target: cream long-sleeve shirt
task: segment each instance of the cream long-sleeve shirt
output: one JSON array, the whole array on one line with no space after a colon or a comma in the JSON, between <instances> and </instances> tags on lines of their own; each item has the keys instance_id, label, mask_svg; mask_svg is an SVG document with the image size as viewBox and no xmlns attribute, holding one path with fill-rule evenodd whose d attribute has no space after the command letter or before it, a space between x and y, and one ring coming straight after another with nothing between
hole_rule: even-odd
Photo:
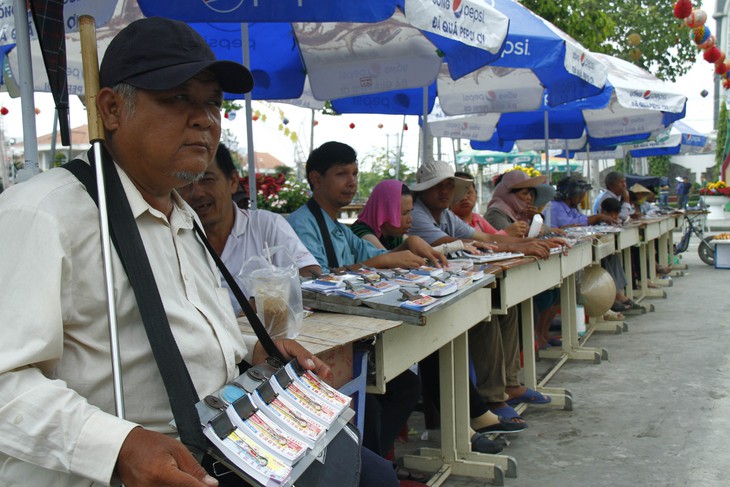
<instances>
[{"instance_id":1,"label":"cream long-sleeve shirt","mask_svg":"<svg viewBox=\"0 0 730 487\"><path fill-rule=\"evenodd\" d=\"M172 417L165 389L151 350L129 282L114 251L113 272L126 410L126 421L114 416L108 325L97 208L79 181L65 169L54 169L5 191L0 198L0 486L84 486L109 483L121 445L131 428L137 425L168 434L174 433L168 424ZM171 219L149 206L122 170L118 170L144 243L176 341L201 398L237 375L237 364L253 346L245 343L238 329L226 290L221 287L215 265L192 231L193 212L176 194Z\"/></svg>"}]
</instances>

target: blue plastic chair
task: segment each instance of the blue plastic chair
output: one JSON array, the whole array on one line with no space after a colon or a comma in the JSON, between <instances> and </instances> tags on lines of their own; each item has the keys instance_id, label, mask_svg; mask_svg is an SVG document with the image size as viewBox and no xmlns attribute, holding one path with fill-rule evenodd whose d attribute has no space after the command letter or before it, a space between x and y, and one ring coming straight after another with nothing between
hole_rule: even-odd
<instances>
[{"instance_id":1,"label":"blue plastic chair","mask_svg":"<svg viewBox=\"0 0 730 487\"><path fill-rule=\"evenodd\" d=\"M365 393L367 373L367 364L369 352L366 350L355 350L353 354L353 379L339 389L340 392L349 396L352 398L352 405L355 412L355 423L360 432L363 432L364 420L365 398Z\"/></svg>"}]
</instances>

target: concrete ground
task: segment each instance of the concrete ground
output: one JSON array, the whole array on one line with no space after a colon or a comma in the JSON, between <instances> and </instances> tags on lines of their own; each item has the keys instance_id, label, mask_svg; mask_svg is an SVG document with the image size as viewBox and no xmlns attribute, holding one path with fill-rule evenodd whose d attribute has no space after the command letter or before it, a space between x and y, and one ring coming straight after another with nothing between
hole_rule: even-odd
<instances>
[{"instance_id":1,"label":"concrete ground","mask_svg":"<svg viewBox=\"0 0 730 487\"><path fill-rule=\"evenodd\" d=\"M600 364L569 362L562 367L548 385L567 388L573 393L574 411L533 406L523 414L530 426L525 432L509 436L510 443L503 452L517 459L517 478L505 478L505 485L519 487L590 486L730 486L730 365L728 361L730 346L730 270L717 270L703 263L697 255L697 238L693 237L689 249L680 258L688 267L684 276L673 278L674 286L666 288L668 298L644 301L655 305L655 312L627 318L629 331L620 335L594 334L588 342L588 346L606 348L609 357ZM423 414L415 412L408 424L412 432L407 443L397 445L397 455L414 451L421 446L437 447L437 442L419 440L424 431ZM441 485L449 487L474 487L488 484L483 480L452 476ZM538 361L538 369L547 370L550 361Z\"/></svg>"}]
</instances>

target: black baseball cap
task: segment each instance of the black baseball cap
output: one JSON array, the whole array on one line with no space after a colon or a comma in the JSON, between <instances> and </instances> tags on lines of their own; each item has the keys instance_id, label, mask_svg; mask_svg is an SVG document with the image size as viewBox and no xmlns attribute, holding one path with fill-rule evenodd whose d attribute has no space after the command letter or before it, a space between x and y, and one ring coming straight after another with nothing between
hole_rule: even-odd
<instances>
[{"instance_id":1,"label":"black baseball cap","mask_svg":"<svg viewBox=\"0 0 730 487\"><path fill-rule=\"evenodd\" d=\"M184 22L158 17L151 17L134 21L119 32L109 45L103 57L99 74L101 87L112 87L122 81L138 88L150 90L164 90L173 88L182 84L200 72L207 70L215 74L222 90L231 93L246 93L253 89L253 79L249 70L241 64L231 61L216 59L215 55L202 36Z\"/></svg>"}]
</instances>

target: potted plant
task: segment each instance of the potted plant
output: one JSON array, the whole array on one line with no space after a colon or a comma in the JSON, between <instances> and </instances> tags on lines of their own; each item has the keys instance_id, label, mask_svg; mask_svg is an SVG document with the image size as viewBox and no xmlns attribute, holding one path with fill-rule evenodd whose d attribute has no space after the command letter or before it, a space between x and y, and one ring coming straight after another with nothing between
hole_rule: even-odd
<instances>
[{"instance_id":1,"label":"potted plant","mask_svg":"<svg viewBox=\"0 0 730 487\"><path fill-rule=\"evenodd\" d=\"M724 211L725 207L730 201L730 187L728 187L724 181L709 182L706 186L700 189L700 194L704 202L708 207L709 213L707 218L711 220L725 219Z\"/></svg>"},{"instance_id":2,"label":"potted plant","mask_svg":"<svg viewBox=\"0 0 730 487\"><path fill-rule=\"evenodd\" d=\"M311 195L310 188L306 182L291 180L287 180L283 174L271 175L258 173L256 176L256 184L257 190L256 199L257 209L267 210L276 213L287 215L291 213L306 203ZM248 177L241 178L241 187L248 189Z\"/></svg>"}]
</instances>

